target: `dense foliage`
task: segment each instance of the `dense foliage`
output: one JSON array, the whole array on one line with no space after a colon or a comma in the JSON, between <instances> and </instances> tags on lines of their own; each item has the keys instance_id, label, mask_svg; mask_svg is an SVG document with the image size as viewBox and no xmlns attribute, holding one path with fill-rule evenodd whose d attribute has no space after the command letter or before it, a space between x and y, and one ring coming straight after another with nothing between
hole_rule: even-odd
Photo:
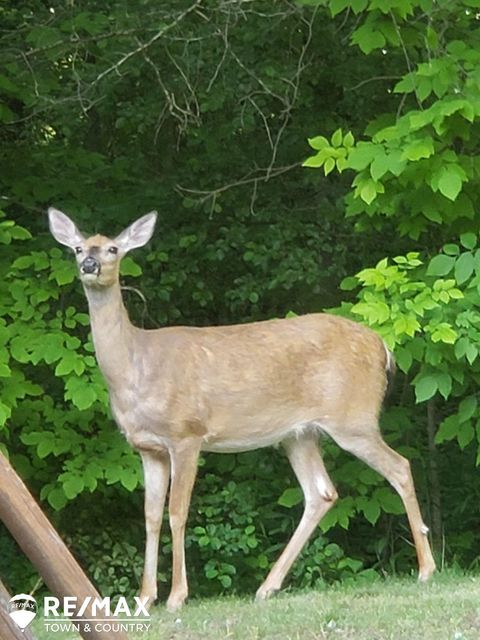
<instances>
[{"instance_id":1,"label":"dense foliage","mask_svg":"<svg viewBox=\"0 0 480 640\"><path fill-rule=\"evenodd\" d=\"M480 249L477 244L480 167L478 161L480 102L478 0L309 0L298 4L257 0L125 3L114 0L74 3L8 0L1 7L0 114L2 210L0 224L0 426L4 450L104 593L136 592L143 559L142 475L139 460L112 424L104 383L96 367L84 299L71 256L57 247L47 232L45 208L52 203L72 215L83 230L116 234L136 216L155 208L161 215L152 247L123 261L124 296L132 318L139 326L233 323L326 309L352 316L378 330L395 352L400 371L382 421L387 440L411 459L420 497L441 560L468 568L478 565L480 411L476 386L480 379ZM302 498L281 450L227 456L208 455L202 461L189 523L187 552L193 593L255 589L300 518ZM293 584L306 585L372 571L406 571L414 565L413 551L405 545L406 525L400 500L378 475L326 442L326 463L342 495L293 569ZM4 531L0 537L0 572L17 592L35 584L35 575ZM168 584L170 540L167 524L163 530L159 581Z\"/></svg>"}]
</instances>

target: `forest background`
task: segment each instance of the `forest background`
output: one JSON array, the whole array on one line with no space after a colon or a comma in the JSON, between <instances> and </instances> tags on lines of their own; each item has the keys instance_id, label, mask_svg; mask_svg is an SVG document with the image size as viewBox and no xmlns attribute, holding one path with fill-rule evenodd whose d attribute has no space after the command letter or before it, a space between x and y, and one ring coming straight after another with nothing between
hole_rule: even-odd
<instances>
[{"instance_id":1,"label":"forest background","mask_svg":"<svg viewBox=\"0 0 480 640\"><path fill-rule=\"evenodd\" d=\"M480 249L477 245L480 216L480 0L277 0L75 1L7 0L0 6L0 244L0 445L104 595L132 594L139 588L144 542L142 475L139 459L116 429L109 412L106 388L94 361L86 304L71 255L56 246L47 229L46 208L51 204L69 213L83 231L115 235L136 217L155 208L161 213L152 245L124 260L122 275L129 314L138 326L229 324L325 310L346 315L377 329L395 353L399 374L381 420L386 440L411 460L419 496L440 565L478 571L480 562L480 410L478 401L480 326ZM302 496L281 450L203 457L189 519L187 549L192 594L254 591L300 519ZM342 496L293 568L291 584L301 586L413 571L414 554L400 500L381 477L326 441L326 464ZM0 528L0 574L13 592L28 592L38 583L36 574L5 530ZM169 583L170 532L163 528L159 579L164 597Z\"/></svg>"}]
</instances>

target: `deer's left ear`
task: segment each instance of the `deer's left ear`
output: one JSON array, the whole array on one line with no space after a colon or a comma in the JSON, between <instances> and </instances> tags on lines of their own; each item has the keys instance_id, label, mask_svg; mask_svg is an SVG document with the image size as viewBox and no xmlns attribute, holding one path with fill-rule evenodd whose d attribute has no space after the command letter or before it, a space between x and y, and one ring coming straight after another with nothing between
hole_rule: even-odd
<instances>
[{"instance_id":1,"label":"deer's left ear","mask_svg":"<svg viewBox=\"0 0 480 640\"><path fill-rule=\"evenodd\" d=\"M48 209L49 222L50 230L55 239L60 243L72 249L83 242L84 238L77 228L73 221L65 214L58 210L52 207Z\"/></svg>"},{"instance_id":2,"label":"deer's left ear","mask_svg":"<svg viewBox=\"0 0 480 640\"><path fill-rule=\"evenodd\" d=\"M120 248L125 253L131 250L145 245L151 238L153 234L157 217L157 211L152 211L137 220L124 230L115 240L115 242Z\"/></svg>"}]
</instances>

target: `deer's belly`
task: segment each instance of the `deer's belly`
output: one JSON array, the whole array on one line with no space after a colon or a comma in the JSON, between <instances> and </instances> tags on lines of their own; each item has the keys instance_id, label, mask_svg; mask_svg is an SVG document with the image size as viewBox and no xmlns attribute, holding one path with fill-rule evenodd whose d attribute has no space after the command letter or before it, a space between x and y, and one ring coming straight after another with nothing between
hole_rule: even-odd
<instances>
[{"instance_id":1,"label":"deer's belly","mask_svg":"<svg viewBox=\"0 0 480 640\"><path fill-rule=\"evenodd\" d=\"M305 434L310 433L317 436L325 430L323 423L318 420L305 420L282 425L277 425L273 428L241 429L232 430L226 429L219 433L213 432L207 433L203 438L202 450L210 452L229 453L247 451L277 445L289 438L298 438Z\"/></svg>"}]
</instances>

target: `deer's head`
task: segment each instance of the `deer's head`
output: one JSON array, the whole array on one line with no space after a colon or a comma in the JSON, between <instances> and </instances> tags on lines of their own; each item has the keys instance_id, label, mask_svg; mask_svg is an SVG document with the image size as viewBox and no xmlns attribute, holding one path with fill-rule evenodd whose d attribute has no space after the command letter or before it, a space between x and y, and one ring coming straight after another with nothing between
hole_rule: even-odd
<instances>
[{"instance_id":1,"label":"deer's head","mask_svg":"<svg viewBox=\"0 0 480 640\"><path fill-rule=\"evenodd\" d=\"M150 239L153 233L156 221L157 213L151 212L135 221L114 239L99 234L86 238L82 235L74 223L67 215L56 209L51 207L48 211L50 230L56 240L74 251L79 269L80 279L86 287L110 287L118 281L120 261L128 251L146 244Z\"/></svg>"}]
</instances>

